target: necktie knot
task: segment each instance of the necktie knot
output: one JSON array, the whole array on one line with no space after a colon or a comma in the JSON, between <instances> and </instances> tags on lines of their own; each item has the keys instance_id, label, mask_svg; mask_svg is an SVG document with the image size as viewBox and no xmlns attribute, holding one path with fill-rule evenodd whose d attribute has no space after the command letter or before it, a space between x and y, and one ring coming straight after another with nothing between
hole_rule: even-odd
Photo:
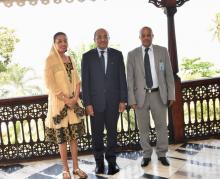
<instances>
[{"instance_id":1,"label":"necktie knot","mask_svg":"<svg viewBox=\"0 0 220 179\"><path fill-rule=\"evenodd\" d=\"M148 53L149 48L145 48L145 53Z\"/></svg>"},{"instance_id":2,"label":"necktie knot","mask_svg":"<svg viewBox=\"0 0 220 179\"><path fill-rule=\"evenodd\" d=\"M105 51L103 50L100 51L101 55L102 56L103 56Z\"/></svg>"}]
</instances>

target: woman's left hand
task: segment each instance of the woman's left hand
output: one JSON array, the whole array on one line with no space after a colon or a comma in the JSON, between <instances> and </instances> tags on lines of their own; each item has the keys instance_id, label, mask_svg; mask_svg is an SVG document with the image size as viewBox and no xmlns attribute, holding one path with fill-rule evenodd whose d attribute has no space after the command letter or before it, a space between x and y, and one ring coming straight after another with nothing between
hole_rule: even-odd
<instances>
[{"instance_id":1,"label":"woman's left hand","mask_svg":"<svg viewBox=\"0 0 220 179\"><path fill-rule=\"evenodd\" d=\"M71 102L68 106L72 109L77 102L77 98L73 97L72 99L71 97Z\"/></svg>"}]
</instances>

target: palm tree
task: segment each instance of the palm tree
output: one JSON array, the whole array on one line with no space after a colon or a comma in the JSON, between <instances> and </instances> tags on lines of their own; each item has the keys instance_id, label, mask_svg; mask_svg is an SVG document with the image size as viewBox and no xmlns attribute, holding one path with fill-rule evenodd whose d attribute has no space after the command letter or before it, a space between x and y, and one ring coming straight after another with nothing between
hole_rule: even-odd
<instances>
[{"instance_id":1,"label":"palm tree","mask_svg":"<svg viewBox=\"0 0 220 179\"><path fill-rule=\"evenodd\" d=\"M218 14L217 12L214 22L214 27L210 29L210 30L214 32L214 37L218 39L219 43L220 41L220 11Z\"/></svg>"},{"instance_id":2,"label":"palm tree","mask_svg":"<svg viewBox=\"0 0 220 179\"><path fill-rule=\"evenodd\" d=\"M1 87L0 96L9 97L17 96L32 95L41 94L42 92L41 88L37 85L36 80L38 80L40 78L35 74L33 69L28 67L23 67L18 64L11 64L5 72L1 72L0 79L0 83Z\"/></svg>"}]
</instances>

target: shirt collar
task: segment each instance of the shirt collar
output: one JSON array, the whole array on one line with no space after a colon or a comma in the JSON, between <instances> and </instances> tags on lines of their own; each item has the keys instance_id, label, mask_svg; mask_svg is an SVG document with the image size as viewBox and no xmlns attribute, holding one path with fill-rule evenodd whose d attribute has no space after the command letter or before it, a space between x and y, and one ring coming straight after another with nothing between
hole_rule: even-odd
<instances>
[{"instance_id":1,"label":"shirt collar","mask_svg":"<svg viewBox=\"0 0 220 179\"><path fill-rule=\"evenodd\" d=\"M107 48L103 49L97 48L97 49L100 54L100 50L101 51L107 52Z\"/></svg>"},{"instance_id":2,"label":"shirt collar","mask_svg":"<svg viewBox=\"0 0 220 179\"><path fill-rule=\"evenodd\" d=\"M152 44L148 47L151 52L153 49L153 45ZM142 44L142 50L145 51L145 50L146 46L145 48Z\"/></svg>"}]
</instances>

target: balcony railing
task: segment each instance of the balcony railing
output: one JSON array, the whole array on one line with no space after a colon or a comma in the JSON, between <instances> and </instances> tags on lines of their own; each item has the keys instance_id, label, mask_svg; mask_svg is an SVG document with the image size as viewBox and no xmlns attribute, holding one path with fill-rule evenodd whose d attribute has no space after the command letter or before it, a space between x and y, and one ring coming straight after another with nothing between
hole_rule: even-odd
<instances>
[{"instance_id":1,"label":"balcony railing","mask_svg":"<svg viewBox=\"0 0 220 179\"><path fill-rule=\"evenodd\" d=\"M41 96L37 96L6 99L0 100L0 162L5 163L31 160L46 159L58 156L59 154L57 145L44 142L44 130L45 126L44 123L47 112L47 98L46 94ZM182 90L184 114L184 121L185 137L186 139L207 137L220 134L220 78L216 78L212 79L182 82ZM118 123L118 149L136 149L140 148L139 143L139 137L136 119L134 111L128 108L125 112L121 114ZM82 138L78 139L78 146L80 154L91 152L92 148L91 137L90 121L87 116L84 122L86 129L86 133ZM156 143L156 136L153 122L151 120L151 128L150 139L152 143ZM170 136L169 139L171 144L173 132L169 130L176 127L174 126L168 126Z\"/></svg>"},{"instance_id":2,"label":"balcony railing","mask_svg":"<svg viewBox=\"0 0 220 179\"><path fill-rule=\"evenodd\" d=\"M57 145L45 142L44 140L45 124L44 124L47 112L47 95L43 95L41 96L37 96L7 99L0 100L0 159L1 163L7 163L11 162L31 160L46 159L58 156L59 154ZM138 131L137 124L134 111L129 108L127 108L125 112L120 115L118 123L118 149L134 149L139 148L139 136ZM91 152L92 148L91 137L90 121L87 115L84 121L86 130L86 134L82 138L78 139L78 146L80 154ZM152 142L156 141L155 129L152 126L150 137ZM105 143L106 141L106 135L105 137Z\"/></svg>"},{"instance_id":3,"label":"balcony railing","mask_svg":"<svg viewBox=\"0 0 220 179\"><path fill-rule=\"evenodd\" d=\"M205 80L204 79L193 81L187 81L182 83L182 90L184 114L184 128L185 138L187 139L208 137L220 134L220 78L214 78Z\"/></svg>"}]
</instances>

